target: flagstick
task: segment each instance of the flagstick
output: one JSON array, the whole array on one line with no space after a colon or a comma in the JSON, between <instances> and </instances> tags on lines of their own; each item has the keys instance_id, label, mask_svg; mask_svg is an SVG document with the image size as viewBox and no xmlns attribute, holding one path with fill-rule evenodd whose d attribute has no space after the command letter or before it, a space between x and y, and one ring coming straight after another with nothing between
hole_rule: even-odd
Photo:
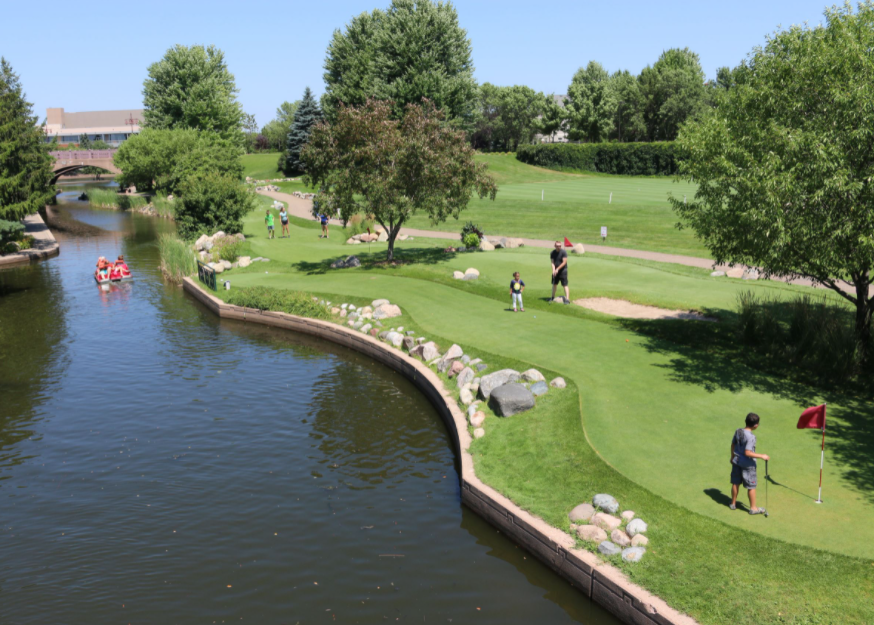
<instances>
[{"instance_id":1,"label":"flagstick","mask_svg":"<svg viewBox=\"0 0 874 625\"><path fill-rule=\"evenodd\" d=\"M825 414L823 420L822 434L821 457L820 477L819 484L819 488L818 497L815 503L820 504L822 503L821 495L822 485L822 478L824 459L824 451L825 429Z\"/></svg>"}]
</instances>

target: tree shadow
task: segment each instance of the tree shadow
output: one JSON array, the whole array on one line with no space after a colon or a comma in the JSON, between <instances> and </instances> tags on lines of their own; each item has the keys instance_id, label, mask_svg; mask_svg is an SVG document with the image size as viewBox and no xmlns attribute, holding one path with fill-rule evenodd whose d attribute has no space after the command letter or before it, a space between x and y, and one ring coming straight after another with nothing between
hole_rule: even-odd
<instances>
[{"instance_id":1,"label":"tree shadow","mask_svg":"<svg viewBox=\"0 0 874 625\"><path fill-rule=\"evenodd\" d=\"M301 261L292 265L297 270L308 275L322 275L330 271L342 271L349 268L332 268L331 264L339 260L344 260L351 256L356 256L362 264L356 269L367 271L401 266L420 265L434 265L454 258L460 253L456 252L447 252L440 248L405 248L401 250L395 250L394 258L392 262L387 261L385 251L381 250L373 252L362 252L354 249L361 246L355 246L355 248L350 247L349 254L340 257L323 259L316 261Z\"/></svg>"},{"instance_id":2,"label":"tree shadow","mask_svg":"<svg viewBox=\"0 0 874 625\"><path fill-rule=\"evenodd\" d=\"M870 390L855 388L842 388L835 385L824 388L758 369L743 361L743 350L738 348L731 327L714 327L727 324L703 324L687 321L623 320L622 325L645 338L644 346L649 352L669 357L668 361L654 366L667 370L672 381L702 387L709 392L724 390L734 393L750 390L790 401L798 407L799 416L803 409L819 404L825 398L829 405L826 435L826 450L836 463L843 478L860 491L867 501L874 504L874 399ZM820 430L809 430L803 434L810 438L810 446L818 445L821 435ZM730 311L718 311L727 316L733 315Z\"/></svg>"}]
</instances>

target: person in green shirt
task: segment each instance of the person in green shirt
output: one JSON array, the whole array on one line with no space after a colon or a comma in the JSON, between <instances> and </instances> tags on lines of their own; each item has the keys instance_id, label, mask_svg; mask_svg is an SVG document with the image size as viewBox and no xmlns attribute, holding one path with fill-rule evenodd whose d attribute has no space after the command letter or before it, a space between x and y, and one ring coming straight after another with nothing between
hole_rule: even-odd
<instances>
[{"instance_id":1,"label":"person in green shirt","mask_svg":"<svg viewBox=\"0 0 874 625\"><path fill-rule=\"evenodd\" d=\"M268 232L268 238L270 239L275 238L274 223L274 217L268 208L266 214L265 222L267 226Z\"/></svg>"}]
</instances>

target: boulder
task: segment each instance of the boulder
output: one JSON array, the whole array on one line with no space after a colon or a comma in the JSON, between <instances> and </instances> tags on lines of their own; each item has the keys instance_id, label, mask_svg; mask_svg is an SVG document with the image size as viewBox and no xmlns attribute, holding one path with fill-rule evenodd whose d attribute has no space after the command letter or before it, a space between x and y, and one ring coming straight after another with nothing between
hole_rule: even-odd
<instances>
[{"instance_id":1,"label":"boulder","mask_svg":"<svg viewBox=\"0 0 874 625\"><path fill-rule=\"evenodd\" d=\"M340 310L340 309L336 307L332 307L331 310L331 314L336 316L337 315L339 314Z\"/></svg>"},{"instance_id":2,"label":"boulder","mask_svg":"<svg viewBox=\"0 0 874 625\"><path fill-rule=\"evenodd\" d=\"M224 265L221 263L210 263L214 270L216 274L222 273L225 269Z\"/></svg>"},{"instance_id":3,"label":"boulder","mask_svg":"<svg viewBox=\"0 0 874 625\"><path fill-rule=\"evenodd\" d=\"M639 546L642 547L648 545L648 539L645 535L641 534L636 534L631 540L631 544L634 548Z\"/></svg>"},{"instance_id":4,"label":"boulder","mask_svg":"<svg viewBox=\"0 0 874 625\"><path fill-rule=\"evenodd\" d=\"M209 239L208 235L203 234L196 240L195 244L195 248L198 250L203 250L205 244Z\"/></svg>"},{"instance_id":5,"label":"boulder","mask_svg":"<svg viewBox=\"0 0 874 625\"><path fill-rule=\"evenodd\" d=\"M573 253L581 255L585 253L584 245L582 243L578 243L573 246L572 251Z\"/></svg>"},{"instance_id":6,"label":"boulder","mask_svg":"<svg viewBox=\"0 0 874 625\"><path fill-rule=\"evenodd\" d=\"M435 343L429 342L417 346L410 350L410 354L420 359L425 362L429 362L440 356Z\"/></svg>"},{"instance_id":7,"label":"boulder","mask_svg":"<svg viewBox=\"0 0 874 625\"><path fill-rule=\"evenodd\" d=\"M598 512L591 518L591 523L611 532L621 526L621 519L602 512Z\"/></svg>"},{"instance_id":8,"label":"boulder","mask_svg":"<svg viewBox=\"0 0 874 625\"><path fill-rule=\"evenodd\" d=\"M359 267L361 264L360 260L354 255L348 257L345 259L341 259L334 262L329 266L332 268L350 268Z\"/></svg>"},{"instance_id":9,"label":"boulder","mask_svg":"<svg viewBox=\"0 0 874 625\"><path fill-rule=\"evenodd\" d=\"M598 551L602 554L608 556L612 556L620 554L622 550L618 546L613 543L609 541L602 541L598 546Z\"/></svg>"},{"instance_id":10,"label":"boulder","mask_svg":"<svg viewBox=\"0 0 874 625\"><path fill-rule=\"evenodd\" d=\"M619 503L613 496L606 494L596 494L593 498L592 502L594 506L610 514L616 514L619 510Z\"/></svg>"},{"instance_id":11,"label":"boulder","mask_svg":"<svg viewBox=\"0 0 874 625\"><path fill-rule=\"evenodd\" d=\"M533 384L528 388L535 397L545 395L548 391L549 387L545 381L541 381Z\"/></svg>"},{"instance_id":12,"label":"boulder","mask_svg":"<svg viewBox=\"0 0 874 625\"><path fill-rule=\"evenodd\" d=\"M465 354L461 357L461 361L465 364L469 364L471 359L470 358L469 356Z\"/></svg>"},{"instance_id":13,"label":"boulder","mask_svg":"<svg viewBox=\"0 0 874 625\"><path fill-rule=\"evenodd\" d=\"M238 258L238 263L240 268L244 268L250 265L252 261L250 257L248 256L243 256Z\"/></svg>"},{"instance_id":14,"label":"boulder","mask_svg":"<svg viewBox=\"0 0 874 625\"><path fill-rule=\"evenodd\" d=\"M453 361L449 367L447 374L449 378L452 378L460 373L464 368L464 364L459 361Z\"/></svg>"},{"instance_id":15,"label":"boulder","mask_svg":"<svg viewBox=\"0 0 874 625\"><path fill-rule=\"evenodd\" d=\"M372 328L370 331L370 335L374 337L377 337L379 333L379 330L376 328Z\"/></svg>"},{"instance_id":16,"label":"boulder","mask_svg":"<svg viewBox=\"0 0 874 625\"><path fill-rule=\"evenodd\" d=\"M487 375L483 376L480 383L479 396L484 400L488 400L493 390L501 386L518 380L520 376L519 372L511 369L503 369ZM477 369L481 371L480 367L486 368L484 365L477 365Z\"/></svg>"},{"instance_id":17,"label":"boulder","mask_svg":"<svg viewBox=\"0 0 874 625\"><path fill-rule=\"evenodd\" d=\"M407 336L403 338L403 345L406 350L411 351L417 346L416 340L411 337Z\"/></svg>"},{"instance_id":18,"label":"boulder","mask_svg":"<svg viewBox=\"0 0 874 625\"><path fill-rule=\"evenodd\" d=\"M584 525L577 527L576 532L580 539L589 542L599 544L607 540L607 533L602 529L592 525Z\"/></svg>"},{"instance_id":19,"label":"boulder","mask_svg":"<svg viewBox=\"0 0 874 625\"><path fill-rule=\"evenodd\" d=\"M726 273L723 271L714 271L709 275L712 277L721 277L726 276Z\"/></svg>"},{"instance_id":20,"label":"boulder","mask_svg":"<svg viewBox=\"0 0 874 625\"><path fill-rule=\"evenodd\" d=\"M479 363L475 365L477 372L481 372L487 369L487 365L483 363Z\"/></svg>"},{"instance_id":21,"label":"boulder","mask_svg":"<svg viewBox=\"0 0 874 625\"><path fill-rule=\"evenodd\" d=\"M469 386L467 384L461 388L459 397L462 404L466 406L471 404L473 402L474 396Z\"/></svg>"},{"instance_id":22,"label":"boulder","mask_svg":"<svg viewBox=\"0 0 874 625\"><path fill-rule=\"evenodd\" d=\"M595 508L590 504L584 503L575 507L568 515L569 520L573 522L589 522L595 513Z\"/></svg>"},{"instance_id":23,"label":"boulder","mask_svg":"<svg viewBox=\"0 0 874 625\"><path fill-rule=\"evenodd\" d=\"M529 410L535 406L535 400L533 394L521 384L514 383L511 383L496 387L492 390L488 401L490 407L498 416L507 417Z\"/></svg>"},{"instance_id":24,"label":"boulder","mask_svg":"<svg viewBox=\"0 0 874 625\"><path fill-rule=\"evenodd\" d=\"M464 278L464 274L460 271L454 271L453 274L453 278L456 279L460 280Z\"/></svg>"},{"instance_id":25,"label":"boulder","mask_svg":"<svg viewBox=\"0 0 874 625\"><path fill-rule=\"evenodd\" d=\"M206 251L210 251L214 246L213 240L211 238L207 238L205 242L203 244L202 249Z\"/></svg>"},{"instance_id":26,"label":"boulder","mask_svg":"<svg viewBox=\"0 0 874 625\"><path fill-rule=\"evenodd\" d=\"M230 261L226 260L222 260L221 262L225 269L231 269L233 265L234 264Z\"/></svg>"},{"instance_id":27,"label":"boulder","mask_svg":"<svg viewBox=\"0 0 874 625\"><path fill-rule=\"evenodd\" d=\"M358 330L363 327L364 323L364 322L359 320L359 321L354 322L354 323L352 327L357 330Z\"/></svg>"},{"instance_id":28,"label":"boulder","mask_svg":"<svg viewBox=\"0 0 874 625\"><path fill-rule=\"evenodd\" d=\"M623 511L620 515L620 516L623 520L628 521L632 520L635 516L635 514L633 511L629 511L627 510L628 511Z\"/></svg>"},{"instance_id":29,"label":"boulder","mask_svg":"<svg viewBox=\"0 0 874 625\"><path fill-rule=\"evenodd\" d=\"M742 277L743 280L759 280L759 271L753 267L748 269L744 270Z\"/></svg>"},{"instance_id":30,"label":"boulder","mask_svg":"<svg viewBox=\"0 0 874 625\"><path fill-rule=\"evenodd\" d=\"M478 278L480 276L480 272L477 269L473 268L469 268L464 272L466 276L471 274L475 274Z\"/></svg>"},{"instance_id":31,"label":"boulder","mask_svg":"<svg viewBox=\"0 0 874 625\"><path fill-rule=\"evenodd\" d=\"M451 365L453 361L448 361L442 358L437 361L437 370L439 373L443 373L447 371Z\"/></svg>"},{"instance_id":32,"label":"boulder","mask_svg":"<svg viewBox=\"0 0 874 625\"><path fill-rule=\"evenodd\" d=\"M367 323L360 327L360 331L365 334L370 332L369 331L373 328L371 324Z\"/></svg>"},{"instance_id":33,"label":"boulder","mask_svg":"<svg viewBox=\"0 0 874 625\"><path fill-rule=\"evenodd\" d=\"M384 242L388 241L388 235L385 231L381 231L383 232L380 232L377 238L378 243L379 242Z\"/></svg>"},{"instance_id":34,"label":"boulder","mask_svg":"<svg viewBox=\"0 0 874 625\"><path fill-rule=\"evenodd\" d=\"M475 358L475 359L470 360L468 364L472 367L482 362L483 361L479 358Z\"/></svg>"},{"instance_id":35,"label":"boulder","mask_svg":"<svg viewBox=\"0 0 874 625\"><path fill-rule=\"evenodd\" d=\"M457 344L453 344L447 351L442 358L447 361L452 360L460 359L463 355L463 350Z\"/></svg>"},{"instance_id":36,"label":"boulder","mask_svg":"<svg viewBox=\"0 0 874 625\"><path fill-rule=\"evenodd\" d=\"M642 558L646 551L643 547L630 547L622 550L622 559L627 562L639 562Z\"/></svg>"},{"instance_id":37,"label":"boulder","mask_svg":"<svg viewBox=\"0 0 874 625\"><path fill-rule=\"evenodd\" d=\"M402 313L398 305L384 304L375 308L373 312L373 318L378 320L397 317L401 315Z\"/></svg>"},{"instance_id":38,"label":"boulder","mask_svg":"<svg viewBox=\"0 0 874 625\"><path fill-rule=\"evenodd\" d=\"M544 376L538 371L535 369L530 369L525 371L520 374L521 379L527 382L537 382L545 380Z\"/></svg>"},{"instance_id":39,"label":"boulder","mask_svg":"<svg viewBox=\"0 0 874 625\"><path fill-rule=\"evenodd\" d=\"M473 427L481 427L484 422L485 418L485 413L482 411L475 411L470 417L470 422Z\"/></svg>"},{"instance_id":40,"label":"boulder","mask_svg":"<svg viewBox=\"0 0 874 625\"><path fill-rule=\"evenodd\" d=\"M481 427L474 429L474 438L477 439L482 438L485 434L485 430Z\"/></svg>"},{"instance_id":41,"label":"boulder","mask_svg":"<svg viewBox=\"0 0 874 625\"><path fill-rule=\"evenodd\" d=\"M639 534L644 534L647 530L647 524L641 519L637 518L630 521L626 527L626 531L629 537L633 537Z\"/></svg>"},{"instance_id":42,"label":"boulder","mask_svg":"<svg viewBox=\"0 0 874 625\"><path fill-rule=\"evenodd\" d=\"M472 417L474 415L478 408L481 402L477 400L476 400L468 407L467 412L468 418Z\"/></svg>"},{"instance_id":43,"label":"boulder","mask_svg":"<svg viewBox=\"0 0 874 625\"><path fill-rule=\"evenodd\" d=\"M349 238L348 240L347 238L346 244L355 245L357 245L361 243L360 240L357 240L353 238Z\"/></svg>"},{"instance_id":44,"label":"boulder","mask_svg":"<svg viewBox=\"0 0 874 625\"><path fill-rule=\"evenodd\" d=\"M401 347L404 336L397 332L389 332L386 336L385 340L390 343L395 347Z\"/></svg>"},{"instance_id":45,"label":"boulder","mask_svg":"<svg viewBox=\"0 0 874 625\"><path fill-rule=\"evenodd\" d=\"M629 547L631 544L631 539L626 533L619 529L611 531L610 537L612 542L618 546L623 547Z\"/></svg>"},{"instance_id":46,"label":"boulder","mask_svg":"<svg viewBox=\"0 0 874 625\"><path fill-rule=\"evenodd\" d=\"M457 383L457 387L460 388L465 385L472 383L475 376L473 370L469 367L465 367L458 373ZM457 364L464 364L457 361Z\"/></svg>"},{"instance_id":47,"label":"boulder","mask_svg":"<svg viewBox=\"0 0 874 625\"><path fill-rule=\"evenodd\" d=\"M484 238L480 243L479 248L482 251L493 251L495 248L495 246L491 244L488 240Z\"/></svg>"},{"instance_id":48,"label":"boulder","mask_svg":"<svg viewBox=\"0 0 874 625\"><path fill-rule=\"evenodd\" d=\"M550 387L562 389L566 387L566 383L563 377L556 377L551 381L549 385Z\"/></svg>"},{"instance_id":49,"label":"boulder","mask_svg":"<svg viewBox=\"0 0 874 625\"><path fill-rule=\"evenodd\" d=\"M476 274L470 273L469 274L465 274L462 279L464 281L473 281L478 279L480 275Z\"/></svg>"},{"instance_id":50,"label":"boulder","mask_svg":"<svg viewBox=\"0 0 874 625\"><path fill-rule=\"evenodd\" d=\"M226 233L223 231L217 231L212 237L214 240L226 236Z\"/></svg>"}]
</instances>

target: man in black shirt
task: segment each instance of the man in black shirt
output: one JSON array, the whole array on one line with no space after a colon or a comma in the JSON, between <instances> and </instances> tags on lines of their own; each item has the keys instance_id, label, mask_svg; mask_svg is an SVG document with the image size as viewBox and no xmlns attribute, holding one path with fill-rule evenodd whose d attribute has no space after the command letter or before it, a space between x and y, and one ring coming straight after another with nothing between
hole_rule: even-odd
<instances>
[{"instance_id":1,"label":"man in black shirt","mask_svg":"<svg viewBox=\"0 0 874 625\"><path fill-rule=\"evenodd\" d=\"M552 302L555 298L556 288L559 283L564 287L565 293L564 303L569 305L569 292L567 272L567 266L568 260L567 253L562 248L561 242L555 241L554 249L550 254L552 273Z\"/></svg>"}]
</instances>

